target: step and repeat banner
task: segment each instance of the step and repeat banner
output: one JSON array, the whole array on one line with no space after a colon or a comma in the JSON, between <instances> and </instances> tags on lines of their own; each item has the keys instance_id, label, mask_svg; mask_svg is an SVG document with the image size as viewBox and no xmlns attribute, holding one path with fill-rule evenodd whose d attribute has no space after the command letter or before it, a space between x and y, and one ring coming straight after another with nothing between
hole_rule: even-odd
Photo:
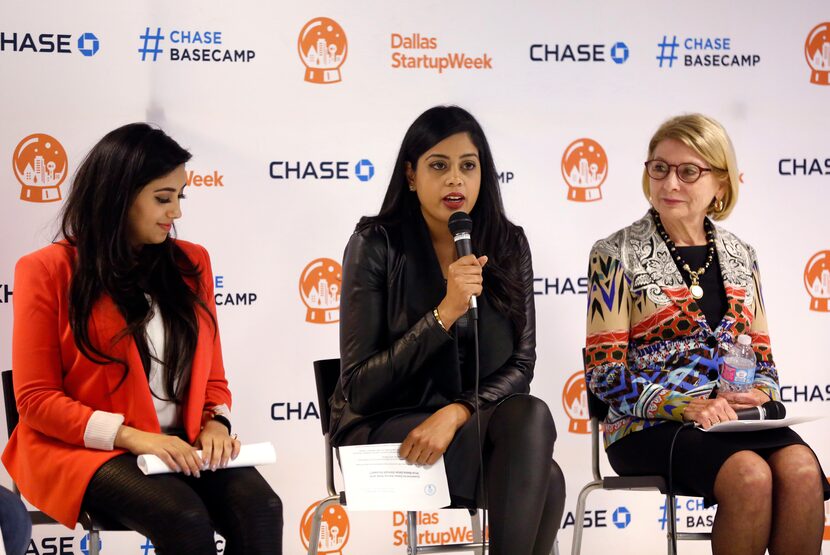
<instances>
[{"instance_id":1,"label":"step and repeat banner","mask_svg":"<svg viewBox=\"0 0 830 555\"><path fill-rule=\"evenodd\" d=\"M563 553L569 551L577 493L590 477L590 442L580 352L584 339L588 252L593 242L641 217L647 208L639 186L649 137L664 119L683 112L703 112L723 122L735 144L742 181L739 203L724 226L757 247L773 344L789 413L830 417L830 379L826 347L830 329L830 235L826 224L830 191L830 6L821 0L791 3L702 1L689 4L548 1L360 2L181 1L97 2L1 2L0 8L0 367L10 368L14 264L21 255L46 245L55 236L56 220L84 154L107 132L132 120L156 123L193 153L178 236L204 245L211 254L226 367L234 396L234 429L245 442L272 441L279 461L261 471L285 502L285 554L305 553L313 504L325 495L324 452L311 361L337 356L342 251L359 216L377 213L405 130L419 113L437 104L458 104L479 118L492 145L508 216L526 230L533 250L539 348L533 393L549 403L559 432L555 455L565 471L569 493L560 541ZM583 552L633 554L663 550L667 508L658 494L595 492L589 499ZM404 552L404 513L354 513L334 508L326 514L319 546L324 554L368 555ZM421 514L421 543L446 543L468 538L471 525L462 510ZM37 526L29 554L88 553L85 534L58 526ZM709 530L715 514L697 499L678 500L679 527L684 530ZM153 554L151 542L135 533L104 533L103 553ZM798 427L828 470L830 455L825 421ZM689 545L683 552L708 553L708 545Z\"/></svg>"}]
</instances>

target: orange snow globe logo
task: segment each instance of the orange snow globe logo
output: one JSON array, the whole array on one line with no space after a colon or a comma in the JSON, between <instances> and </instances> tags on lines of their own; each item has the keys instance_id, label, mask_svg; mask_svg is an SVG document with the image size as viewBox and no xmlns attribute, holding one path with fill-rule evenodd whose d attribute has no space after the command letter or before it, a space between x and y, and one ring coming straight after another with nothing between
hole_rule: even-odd
<instances>
[{"instance_id":1,"label":"orange snow globe logo","mask_svg":"<svg viewBox=\"0 0 830 555\"><path fill-rule=\"evenodd\" d=\"M830 251L825 250L817 253L808 261L804 271L804 284L811 298L810 310L821 312L830 312Z\"/></svg>"},{"instance_id":2,"label":"orange snow globe logo","mask_svg":"<svg viewBox=\"0 0 830 555\"><path fill-rule=\"evenodd\" d=\"M325 509L321 519L320 533L317 539L318 545L318 551L319 555L334 554L340 555L344 546L347 544L350 532L350 528L348 516L344 508L339 505L331 505ZM309 546L313 515L320 502L314 502L305 512L300 522L300 535L304 549L308 550Z\"/></svg>"},{"instance_id":3,"label":"orange snow globe logo","mask_svg":"<svg viewBox=\"0 0 830 555\"><path fill-rule=\"evenodd\" d=\"M810 82L814 84L823 85L830 85L830 22L824 22L812 29L805 42L805 57L808 64L812 70Z\"/></svg>"},{"instance_id":4,"label":"orange snow globe logo","mask_svg":"<svg viewBox=\"0 0 830 555\"><path fill-rule=\"evenodd\" d=\"M62 145L53 137L47 134L37 133L25 137L16 147L13 156L13 166L16 178L21 185L20 199L25 201L39 203L53 202L61 200L60 185L65 181L67 174L68 160L66 152Z\"/></svg>"},{"instance_id":5,"label":"orange snow globe logo","mask_svg":"<svg viewBox=\"0 0 830 555\"><path fill-rule=\"evenodd\" d=\"M340 263L328 258L318 258L307 265L302 273L299 285L301 297L307 308L306 321L319 324L335 323L339 321L339 312L340 294L342 279L342 269Z\"/></svg>"},{"instance_id":6,"label":"orange snow globe logo","mask_svg":"<svg viewBox=\"0 0 830 555\"><path fill-rule=\"evenodd\" d=\"M564 152L561 164L562 174L568 187L568 200L576 202L587 202L596 201L602 199L601 186L607 177L608 161L605 151L599 143L589 138L582 138L571 143Z\"/></svg>"},{"instance_id":7,"label":"orange snow globe logo","mask_svg":"<svg viewBox=\"0 0 830 555\"><path fill-rule=\"evenodd\" d=\"M340 68L345 61L348 47L345 32L339 24L330 18L322 17L317 17L308 22L301 31L298 40L298 49L300 57L306 68L304 80L311 83L324 84L336 83L341 81Z\"/></svg>"},{"instance_id":8,"label":"orange snow globe logo","mask_svg":"<svg viewBox=\"0 0 830 555\"><path fill-rule=\"evenodd\" d=\"M562 399L564 409L570 420L568 432L578 434L586 434L590 433L590 420L588 412L587 390L583 371L575 372L569 379L564 386Z\"/></svg>"}]
</instances>

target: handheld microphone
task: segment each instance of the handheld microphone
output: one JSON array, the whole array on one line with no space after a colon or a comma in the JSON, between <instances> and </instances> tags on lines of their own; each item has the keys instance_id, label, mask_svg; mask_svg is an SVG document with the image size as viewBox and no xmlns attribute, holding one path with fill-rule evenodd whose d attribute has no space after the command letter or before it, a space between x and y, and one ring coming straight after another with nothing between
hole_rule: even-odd
<instances>
[{"instance_id":1,"label":"handheld microphone","mask_svg":"<svg viewBox=\"0 0 830 555\"><path fill-rule=\"evenodd\" d=\"M739 420L773 420L786 418L786 409L784 404L778 401L769 401L760 406L735 411Z\"/></svg>"},{"instance_id":2,"label":"handheld microphone","mask_svg":"<svg viewBox=\"0 0 830 555\"><path fill-rule=\"evenodd\" d=\"M448 222L448 226L450 231L453 236L458 257L462 257L467 255L472 254L471 235L472 227L472 220L468 214L462 211L458 211L451 215ZM469 301L469 311L473 320L477 320L477 301L476 296L472 295Z\"/></svg>"}]
</instances>

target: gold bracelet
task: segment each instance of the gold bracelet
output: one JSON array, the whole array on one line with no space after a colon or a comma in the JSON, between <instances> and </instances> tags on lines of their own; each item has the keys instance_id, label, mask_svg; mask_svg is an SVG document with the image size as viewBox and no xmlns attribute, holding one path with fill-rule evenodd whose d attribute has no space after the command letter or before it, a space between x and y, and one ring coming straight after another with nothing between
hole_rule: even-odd
<instances>
[{"instance_id":1,"label":"gold bracelet","mask_svg":"<svg viewBox=\"0 0 830 555\"><path fill-rule=\"evenodd\" d=\"M444 331L447 331L447 329L443 322L441 318L437 307L433 309L433 314L436 320L441 327Z\"/></svg>"}]
</instances>

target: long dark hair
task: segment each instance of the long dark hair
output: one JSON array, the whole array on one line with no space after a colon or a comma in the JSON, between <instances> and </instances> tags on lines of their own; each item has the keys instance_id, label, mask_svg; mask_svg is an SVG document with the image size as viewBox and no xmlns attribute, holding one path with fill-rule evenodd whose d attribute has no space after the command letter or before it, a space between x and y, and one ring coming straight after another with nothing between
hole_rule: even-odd
<instances>
[{"instance_id":1,"label":"long dark hair","mask_svg":"<svg viewBox=\"0 0 830 555\"><path fill-rule=\"evenodd\" d=\"M490 148L481 126L469 112L457 106L436 106L422 113L411 125L404 136L387 191L378 216L362 218L357 226L357 232L373 224L398 225L418 225L422 215L417 195L409 190L406 172L407 164L416 169L418 160L425 152L451 135L466 133L478 150L481 173L481 182L479 196L470 214L474 222L472 236L473 252L488 255L488 262L484 269L484 286L489 299L497 310L509 318L514 326L514 332L518 336L525 325L524 294L519 268L519 247L520 229L507 219L501 197L498 176Z\"/></svg>"},{"instance_id":2,"label":"long dark hair","mask_svg":"<svg viewBox=\"0 0 830 555\"><path fill-rule=\"evenodd\" d=\"M163 243L135 249L129 241L128 211L141 189L153 180L166 176L191 158L191 154L161 130L144 123L132 123L111 131L92 148L78 169L62 212L60 235L77 250L69 291L69 320L76 345L81 353L96 364L122 364L124 371L116 389L125 379L129 370L126 361L110 355L111 348L128 335L134 337L145 371L148 375L152 358L145 334L146 325L152 315L146 294L155 301L164 323L165 350L157 358L164 366L164 389L169 400L180 400L189 383L191 366L196 347L198 332L197 305L207 310L199 298L199 269L169 236ZM90 337L89 320L94 305L105 295L110 297L126 320L126 327L113 337L109 345L96 344ZM197 284L195 290L184 281L188 277Z\"/></svg>"}]
</instances>

